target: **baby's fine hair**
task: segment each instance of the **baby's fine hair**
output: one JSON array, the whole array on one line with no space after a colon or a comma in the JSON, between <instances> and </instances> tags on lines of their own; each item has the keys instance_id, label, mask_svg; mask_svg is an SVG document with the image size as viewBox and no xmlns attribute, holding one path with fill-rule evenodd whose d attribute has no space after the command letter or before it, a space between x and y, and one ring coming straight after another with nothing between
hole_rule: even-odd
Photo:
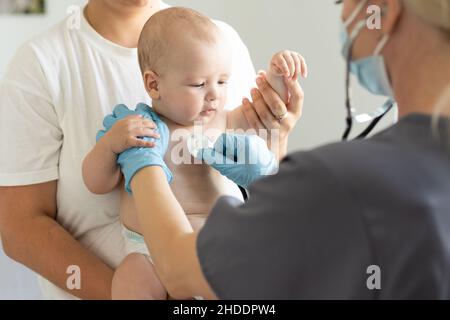
<instances>
[{"instance_id":1,"label":"baby's fine hair","mask_svg":"<svg viewBox=\"0 0 450 320\"><path fill-rule=\"evenodd\" d=\"M151 16L144 26L139 39L138 46L138 51L139 63L142 74L149 70L154 71L162 67L163 58L169 54L172 50L176 50L176 41L182 37L189 37L195 40L204 41L208 43L214 43L218 41L218 35L220 31L213 21L207 17L191 9L182 7L172 7L159 11Z\"/></svg>"}]
</instances>

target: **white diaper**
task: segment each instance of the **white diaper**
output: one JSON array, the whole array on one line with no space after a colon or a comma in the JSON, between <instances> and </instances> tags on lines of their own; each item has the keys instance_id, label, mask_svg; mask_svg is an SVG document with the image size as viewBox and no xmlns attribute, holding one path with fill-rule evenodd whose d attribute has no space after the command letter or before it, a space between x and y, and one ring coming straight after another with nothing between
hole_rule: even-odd
<instances>
[{"instance_id":1,"label":"white diaper","mask_svg":"<svg viewBox=\"0 0 450 320\"><path fill-rule=\"evenodd\" d=\"M153 264L151 257L143 236L142 235L127 228L125 225L121 224L123 239L124 237L125 246L125 250L127 255L131 253L139 253L145 255L152 264Z\"/></svg>"},{"instance_id":2,"label":"white diaper","mask_svg":"<svg viewBox=\"0 0 450 320\"><path fill-rule=\"evenodd\" d=\"M129 229L121 223L122 230L122 234L124 239L125 245L125 250L127 255L131 253L139 253L145 255L149 261L153 264L150 254L145 242L144 237L140 234ZM204 298L200 296L197 296L193 298L196 300L204 300Z\"/></svg>"}]
</instances>

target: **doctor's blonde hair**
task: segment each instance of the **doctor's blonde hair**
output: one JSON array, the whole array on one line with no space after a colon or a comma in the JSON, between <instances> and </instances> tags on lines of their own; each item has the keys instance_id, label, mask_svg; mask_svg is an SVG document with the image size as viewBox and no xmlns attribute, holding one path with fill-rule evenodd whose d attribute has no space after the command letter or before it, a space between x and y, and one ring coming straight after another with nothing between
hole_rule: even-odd
<instances>
[{"instance_id":1,"label":"doctor's blonde hair","mask_svg":"<svg viewBox=\"0 0 450 320\"><path fill-rule=\"evenodd\" d=\"M405 5L411 9L416 15L445 32L450 36L450 0L404 0Z\"/></svg>"},{"instance_id":2,"label":"doctor's blonde hair","mask_svg":"<svg viewBox=\"0 0 450 320\"><path fill-rule=\"evenodd\" d=\"M442 138L442 136L439 127L439 123L442 118L448 119L449 123L447 127L449 130L448 135L448 139L444 138L446 141L450 141L450 85L448 85L444 92L441 96L435 109L432 121L432 127L434 136L438 138Z\"/></svg>"},{"instance_id":3,"label":"doctor's blonde hair","mask_svg":"<svg viewBox=\"0 0 450 320\"><path fill-rule=\"evenodd\" d=\"M430 24L441 30L448 35L448 39L450 40L450 0L404 0L404 4L414 12L419 17ZM438 135L439 119L442 117L450 117L450 80L449 85L444 91L435 109L433 120L433 131Z\"/></svg>"}]
</instances>

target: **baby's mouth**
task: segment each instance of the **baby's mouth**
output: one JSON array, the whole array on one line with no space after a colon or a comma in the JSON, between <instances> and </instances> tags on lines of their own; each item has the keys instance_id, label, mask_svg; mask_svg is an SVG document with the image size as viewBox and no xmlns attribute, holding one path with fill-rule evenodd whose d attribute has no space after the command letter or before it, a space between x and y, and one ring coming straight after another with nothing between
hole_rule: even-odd
<instances>
[{"instance_id":1,"label":"baby's mouth","mask_svg":"<svg viewBox=\"0 0 450 320\"><path fill-rule=\"evenodd\" d=\"M203 110L200 114L203 116L207 116L213 114L215 111L216 113L216 108L207 108Z\"/></svg>"}]
</instances>

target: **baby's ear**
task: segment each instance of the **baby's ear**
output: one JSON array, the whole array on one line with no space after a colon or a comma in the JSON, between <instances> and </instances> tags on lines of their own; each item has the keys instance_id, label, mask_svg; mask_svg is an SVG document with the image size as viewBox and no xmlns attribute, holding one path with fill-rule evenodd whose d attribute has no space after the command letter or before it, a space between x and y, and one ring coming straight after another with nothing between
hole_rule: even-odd
<instances>
[{"instance_id":1,"label":"baby's ear","mask_svg":"<svg viewBox=\"0 0 450 320\"><path fill-rule=\"evenodd\" d=\"M160 94L158 86L159 80L159 76L153 71L146 71L143 77L146 91L148 92L152 100L156 100L160 99Z\"/></svg>"}]
</instances>

